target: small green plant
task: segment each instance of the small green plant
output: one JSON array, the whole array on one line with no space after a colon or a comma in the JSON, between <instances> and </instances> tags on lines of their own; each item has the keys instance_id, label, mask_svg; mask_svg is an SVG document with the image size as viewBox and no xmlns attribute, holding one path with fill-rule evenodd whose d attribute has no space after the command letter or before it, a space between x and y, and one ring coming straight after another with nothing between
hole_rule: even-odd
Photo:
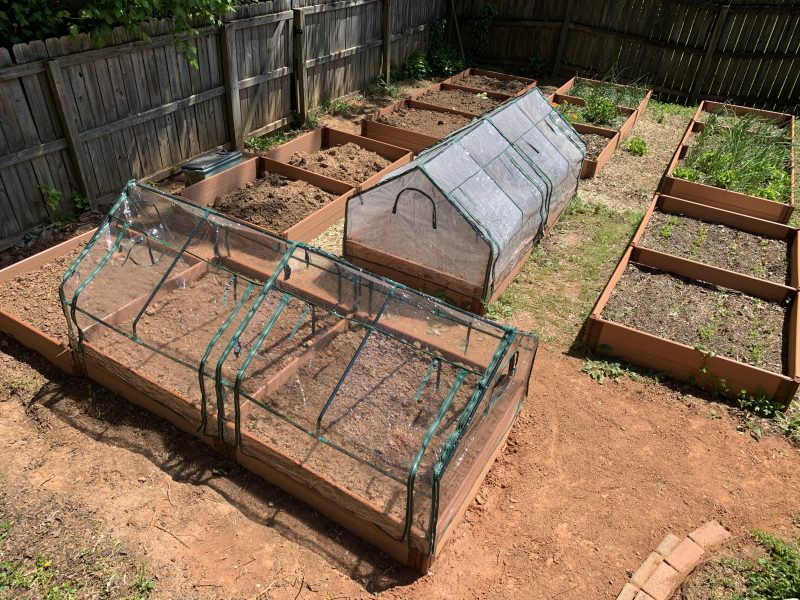
<instances>
[{"instance_id":1,"label":"small green plant","mask_svg":"<svg viewBox=\"0 0 800 600\"><path fill-rule=\"evenodd\" d=\"M13 378L9 384L9 388L12 395L14 395L24 391L27 386L27 381L22 378Z\"/></svg>"},{"instance_id":2,"label":"small green plant","mask_svg":"<svg viewBox=\"0 0 800 600\"><path fill-rule=\"evenodd\" d=\"M324 108L322 106L318 106L308 109L306 116L306 121L304 125L304 129L315 129L319 126L321 117L324 112Z\"/></svg>"},{"instance_id":3,"label":"small green plant","mask_svg":"<svg viewBox=\"0 0 800 600\"><path fill-rule=\"evenodd\" d=\"M83 213L90 210L90 203L86 195L77 192L73 192L71 196L71 201L75 208L79 213Z\"/></svg>"},{"instance_id":4,"label":"small green plant","mask_svg":"<svg viewBox=\"0 0 800 600\"><path fill-rule=\"evenodd\" d=\"M690 181L697 181L699 178L699 174L693 169L689 167L678 165L673 171L673 176L677 178L684 179Z\"/></svg>"},{"instance_id":5,"label":"small green plant","mask_svg":"<svg viewBox=\"0 0 800 600\"><path fill-rule=\"evenodd\" d=\"M287 131L280 131L261 136L245 141L245 149L250 152L257 153L264 152L289 141L301 133L300 128Z\"/></svg>"},{"instance_id":6,"label":"small green plant","mask_svg":"<svg viewBox=\"0 0 800 600\"><path fill-rule=\"evenodd\" d=\"M796 404L785 411L777 411L775 415L775 423L782 433L795 443L800 445L800 408Z\"/></svg>"},{"instance_id":7,"label":"small green plant","mask_svg":"<svg viewBox=\"0 0 800 600\"><path fill-rule=\"evenodd\" d=\"M451 45L445 39L446 20L440 19L431 24L429 40L428 61L433 74L444 76L449 76L464 70L464 63L460 53Z\"/></svg>"},{"instance_id":8,"label":"small green plant","mask_svg":"<svg viewBox=\"0 0 800 600\"><path fill-rule=\"evenodd\" d=\"M670 239L673 234L673 229L678 223L678 219L674 216L670 216L665 224L660 228L659 233L663 239Z\"/></svg>"},{"instance_id":9,"label":"small green plant","mask_svg":"<svg viewBox=\"0 0 800 600\"><path fill-rule=\"evenodd\" d=\"M647 93L648 86L640 82L622 84L617 81L615 76L612 74L600 82L590 82L579 77L569 92L570 95L587 100L591 97L606 98L615 106L623 106L629 108L636 108Z\"/></svg>"},{"instance_id":10,"label":"small green plant","mask_svg":"<svg viewBox=\"0 0 800 600\"><path fill-rule=\"evenodd\" d=\"M349 116L352 111L352 107L345 101L341 99L334 99L324 104L326 111L330 114L340 116Z\"/></svg>"},{"instance_id":11,"label":"small green plant","mask_svg":"<svg viewBox=\"0 0 800 600\"><path fill-rule=\"evenodd\" d=\"M724 559L719 562L742 579L745 590L726 597L736 600L785 600L798 597L800 593L800 538L785 540L772 534L761 531L755 531L751 534L755 541L765 552L765 556L757 560L745 559Z\"/></svg>"},{"instance_id":12,"label":"small green plant","mask_svg":"<svg viewBox=\"0 0 800 600\"><path fill-rule=\"evenodd\" d=\"M630 139L625 148L629 153L635 156L643 156L647 154L648 150L647 144L643 138L635 136Z\"/></svg>"},{"instance_id":13,"label":"small green plant","mask_svg":"<svg viewBox=\"0 0 800 600\"><path fill-rule=\"evenodd\" d=\"M612 125L617 118L617 113L615 104L609 98L598 95L591 95L585 100L585 104L581 112L583 119L588 123L599 125Z\"/></svg>"},{"instance_id":14,"label":"small green plant","mask_svg":"<svg viewBox=\"0 0 800 600\"><path fill-rule=\"evenodd\" d=\"M494 302L488 305L487 310L487 317L493 320L504 321L509 321L513 316L513 310L511 304L511 298L506 291Z\"/></svg>"},{"instance_id":15,"label":"small green plant","mask_svg":"<svg viewBox=\"0 0 800 600\"><path fill-rule=\"evenodd\" d=\"M403 66L395 70L397 80L410 80L417 81L426 79L431 76L431 68L425 55L420 50L415 50L407 59Z\"/></svg>"},{"instance_id":16,"label":"small green plant","mask_svg":"<svg viewBox=\"0 0 800 600\"><path fill-rule=\"evenodd\" d=\"M699 255L700 250L705 242L707 237L708 230L706 224L701 224L698 231L697 236L693 241L692 246L689 252L688 257L693 260Z\"/></svg>"},{"instance_id":17,"label":"small green plant","mask_svg":"<svg viewBox=\"0 0 800 600\"><path fill-rule=\"evenodd\" d=\"M11 529L12 524L11 521L5 520L0 522L0 542L3 542L6 538Z\"/></svg>"},{"instance_id":18,"label":"small green plant","mask_svg":"<svg viewBox=\"0 0 800 600\"><path fill-rule=\"evenodd\" d=\"M553 69L553 63L538 56L535 55L530 57L525 68L525 73L534 78L541 78L551 74Z\"/></svg>"},{"instance_id":19,"label":"small green plant","mask_svg":"<svg viewBox=\"0 0 800 600\"><path fill-rule=\"evenodd\" d=\"M616 382L621 377L630 372L618 362L614 362L605 360L601 360L587 359L582 366L582 372L588 374L591 379L596 381L601 385L605 383L606 379L610 379Z\"/></svg>"},{"instance_id":20,"label":"small green plant","mask_svg":"<svg viewBox=\"0 0 800 600\"><path fill-rule=\"evenodd\" d=\"M774 417L781 412L781 405L777 403L770 397L763 393L756 395L748 394L746 390L741 390L737 396L736 401L739 407L759 417L769 418Z\"/></svg>"},{"instance_id":21,"label":"small green plant","mask_svg":"<svg viewBox=\"0 0 800 600\"><path fill-rule=\"evenodd\" d=\"M476 98L487 100L489 99L488 93L486 92L480 92L476 94L475 93Z\"/></svg>"},{"instance_id":22,"label":"small green plant","mask_svg":"<svg viewBox=\"0 0 800 600\"><path fill-rule=\"evenodd\" d=\"M396 98L401 95L398 87L387 82L381 74L374 83L368 86L367 93L371 96L383 98Z\"/></svg>"},{"instance_id":23,"label":"small green plant","mask_svg":"<svg viewBox=\"0 0 800 600\"><path fill-rule=\"evenodd\" d=\"M139 569L136 577L131 584L130 588L133 593L133 597L137 600L145 600L155 588L155 583L153 579L147 576L145 569L142 565Z\"/></svg>"},{"instance_id":24,"label":"small green plant","mask_svg":"<svg viewBox=\"0 0 800 600\"><path fill-rule=\"evenodd\" d=\"M38 188L42 194L48 213L52 219L55 217L59 211L62 198L62 194L58 189L45 185L39 185Z\"/></svg>"}]
</instances>

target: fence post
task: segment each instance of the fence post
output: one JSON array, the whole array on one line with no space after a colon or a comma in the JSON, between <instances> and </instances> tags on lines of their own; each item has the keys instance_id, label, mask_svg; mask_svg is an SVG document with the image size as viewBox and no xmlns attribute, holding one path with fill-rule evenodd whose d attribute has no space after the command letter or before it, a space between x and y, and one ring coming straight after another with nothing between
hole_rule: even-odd
<instances>
[{"instance_id":1,"label":"fence post","mask_svg":"<svg viewBox=\"0 0 800 600\"><path fill-rule=\"evenodd\" d=\"M560 69L564 51L565 50L574 3L574 0L567 0L558 44L555 58L554 60L553 75L557 76Z\"/></svg>"},{"instance_id":2,"label":"fence post","mask_svg":"<svg viewBox=\"0 0 800 600\"><path fill-rule=\"evenodd\" d=\"M392 29L391 24L391 13L390 0L382 0L382 72L384 80L387 84L390 82Z\"/></svg>"},{"instance_id":3,"label":"fence post","mask_svg":"<svg viewBox=\"0 0 800 600\"><path fill-rule=\"evenodd\" d=\"M689 96L690 100L695 103L698 101L699 95L705 80L707 72L717 48L720 37L726 21L730 5L720 5L702 62L694 79Z\"/></svg>"},{"instance_id":4,"label":"fence post","mask_svg":"<svg viewBox=\"0 0 800 600\"><path fill-rule=\"evenodd\" d=\"M227 110L229 118L230 136L233 146L240 151L243 147L243 138L238 69L235 38L236 34L236 22L229 22L224 25L222 32L222 57L223 73L226 89Z\"/></svg>"},{"instance_id":5,"label":"fence post","mask_svg":"<svg viewBox=\"0 0 800 600\"><path fill-rule=\"evenodd\" d=\"M305 43L304 42L304 8L295 8L293 11L293 67L295 79L294 90L296 102L299 125L305 124L307 116L306 73Z\"/></svg>"},{"instance_id":6,"label":"fence post","mask_svg":"<svg viewBox=\"0 0 800 600\"><path fill-rule=\"evenodd\" d=\"M92 209L97 209L96 198L90 196L82 163L77 140L78 136L75 126L75 120L71 108L65 100L64 91L64 83L60 66L56 60L44 61L49 84L52 90L59 119L63 128L68 147L68 152L79 190L83 194L89 199Z\"/></svg>"}]
</instances>

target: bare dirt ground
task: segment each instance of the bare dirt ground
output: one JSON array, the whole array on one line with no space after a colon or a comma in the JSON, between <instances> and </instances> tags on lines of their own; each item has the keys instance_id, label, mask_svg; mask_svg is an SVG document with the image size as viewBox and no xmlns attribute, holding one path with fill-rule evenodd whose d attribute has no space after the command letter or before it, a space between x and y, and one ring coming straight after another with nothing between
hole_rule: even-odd
<instances>
[{"instance_id":1,"label":"bare dirt ground","mask_svg":"<svg viewBox=\"0 0 800 600\"><path fill-rule=\"evenodd\" d=\"M593 202L573 209L524 269L500 318L545 334L534 369L531 394L506 447L429 575L417 576L330 521L163 422L92 383L64 375L10 339L0 336L0 574L7 560L21 573L51 573L22 597L42 598L47 586L75 581L82 585L72 597L98 597L113 573L106 597L153 598L403 598L612 598L667 532L684 533L713 518L740 536L755 528L781 532L800 510L800 451L785 438L768 430L759 442L750 434L735 410L696 394L691 388L627 375L600 385L581 372L584 357L571 349L582 321L620 255L630 231L650 197L688 119L672 113L660 125L647 114L632 133L646 138L651 153L636 158L620 149L597 181L581 183L580 196ZM101 540L89 554L79 550ZM81 576L92 567L100 576ZM326 241L336 247L335 232Z\"/></svg>"}]
</instances>

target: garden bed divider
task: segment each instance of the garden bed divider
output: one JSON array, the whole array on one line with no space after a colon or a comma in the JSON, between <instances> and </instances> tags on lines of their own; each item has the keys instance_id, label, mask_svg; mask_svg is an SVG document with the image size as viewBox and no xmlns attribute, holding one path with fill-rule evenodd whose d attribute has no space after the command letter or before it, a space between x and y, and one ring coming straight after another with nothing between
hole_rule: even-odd
<instances>
[{"instance_id":1,"label":"garden bed divider","mask_svg":"<svg viewBox=\"0 0 800 600\"><path fill-rule=\"evenodd\" d=\"M278 162L288 164L294 154L298 152L311 153L350 143L354 143L364 149L375 153L391 161L389 165L377 173L355 186L355 191L360 192L376 184L387 174L411 161L412 155L409 150L380 141L326 127L320 127L297 137L275 148L264 153L263 156ZM301 167L295 167L309 173L313 173Z\"/></svg>"},{"instance_id":2,"label":"garden bed divider","mask_svg":"<svg viewBox=\"0 0 800 600\"><path fill-rule=\"evenodd\" d=\"M580 134L593 134L608 138L608 142L599 155L594 159L584 158L581 168L580 176L582 180L595 177L605 166L611 158L619 145L621 138L620 132L605 128L582 123L572 123L573 128Z\"/></svg>"},{"instance_id":3,"label":"garden bed divider","mask_svg":"<svg viewBox=\"0 0 800 600\"><path fill-rule=\"evenodd\" d=\"M515 97L520 96L537 86L537 81L533 79L521 76L475 68L468 68L442 81L442 84L454 85L471 92L478 93L487 91L462 85L460 82L465 77L473 75L482 76L505 81L518 81L526 84L523 88L511 97Z\"/></svg>"},{"instance_id":4,"label":"garden bed divider","mask_svg":"<svg viewBox=\"0 0 800 600\"><path fill-rule=\"evenodd\" d=\"M643 251L656 252L639 245L655 211L694 218L710 224L720 224L759 236L786 241L790 248L789 261L789 287L796 288L800 287L800 230L781 224L693 202L659 193L656 193L631 241L631 246L639 248ZM772 281L727 270L720 267L711 267L722 272L733 273L752 280L760 284L775 285ZM686 259L675 257L705 266L701 261ZM666 256L675 256L662 252L657 253Z\"/></svg>"},{"instance_id":5,"label":"garden bed divider","mask_svg":"<svg viewBox=\"0 0 800 600\"><path fill-rule=\"evenodd\" d=\"M702 101L698 107L662 178L660 191L664 194L750 216L780 223L788 223L794 209L795 170L794 166L795 156L794 115L710 101ZM693 134L703 130L702 113L712 113L721 109L729 110L738 115L753 114L788 127L791 141L790 198L787 204L728 190L697 182L690 181L671 176L674 170L681 160L685 158L690 150L689 140Z\"/></svg>"},{"instance_id":6,"label":"garden bed divider","mask_svg":"<svg viewBox=\"0 0 800 600\"><path fill-rule=\"evenodd\" d=\"M75 360L75 355L67 345L60 342L45 333L32 324L28 323L9 312L0 309L0 331L10 336L27 348L35 351L62 370L70 374L79 373L80 369ZM0 270L0 285L22 274L35 271L48 263L70 253L82 244L88 242L95 234L97 230L93 229L58 244Z\"/></svg>"},{"instance_id":7,"label":"garden bed divider","mask_svg":"<svg viewBox=\"0 0 800 600\"><path fill-rule=\"evenodd\" d=\"M798 289L761 280L637 246L629 246L588 318L584 334L584 343L599 356L618 358L716 392L735 395L742 389L753 395L763 393L787 407L800 386L800 368L798 348L798 304L800 300ZM782 302L791 299L788 333L785 341L788 357L786 374L775 373L728 358L711 354L678 342L644 332L604 318L602 314L608 300L630 264L653 268L679 276L728 288L767 300Z\"/></svg>"},{"instance_id":8,"label":"garden bed divider","mask_svg":"<svg viewBox=\"0 0 800 600\"><path fill-rule=\"evenodd\" d=\"M356 189L343 182L333 179L262 156L251 158L236 166L181 190L177 195L191 202L204 207L212 206L217 197L222 196L245 185L270 172L292 179L305 181L337 196L332 201L294 225L280 232L273 232L280 236L296 241L309 242L330 227L343 217L347 199ZM229 217L234 220L243 221L234 217Z\"/></svg>"}]
</instances>

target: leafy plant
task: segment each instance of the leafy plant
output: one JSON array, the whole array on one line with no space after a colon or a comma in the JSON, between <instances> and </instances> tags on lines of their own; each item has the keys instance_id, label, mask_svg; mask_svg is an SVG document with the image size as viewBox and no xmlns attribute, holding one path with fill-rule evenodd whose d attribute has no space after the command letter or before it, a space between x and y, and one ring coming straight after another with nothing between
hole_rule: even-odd
<instances>
[{"instance_id":1,"label":"leafy plant","mask_svg":"<svg viewBox=\"0 0 800 600\"><path fill-rule=\"evenodd\" d=\"M52 219L59 211L62 197L62 193L58 189L45 185L37 185L38 188L42 194L48 213Z\"/></svg>"},{"instance_id":2,"label":"leafy plant","mask_svg":"<svg viewBox=\"0 0 800 600\"><path fill-rule=\"evenodd\" d=\"M675 216L670 216L665 224L661 228L659 232L661 236L665 239L670 239L673 233L673 227L679 222Z\"/></svg>"},{"instance_id":3,"label":"leafy plant","mask_svg":"<svg viewBox=\"0 0 800 600\"><path fill-rule=\"evenodd\" d=\"M752 535L757 544L763 548L766 556L757 560L743 559L725 559L719 562L743 579L745 590L739 593L735 592L728 596L733 600L784 600L798 597L800 593L800 538L784 540L772 534L761 531L754 531ZM725 583L726 588L735 587Z\"/></svg>"},{"instance_id":4,"label":"leafy plant","mask_svg":"<svg viewBox=\"0 0 800 600\"><path fill-rule=\"evenodd\" d=\"M352 109L350 105L342 99L333 99L325 104L325 108L328 113L333 115L344 116L348 116L352 113Z\"/></svg>"},{"instance_id":5,"label":"leafy plant","mask_svg":"<svg viewBox=\"0 0 800 600\"><path fill-rule=\"evenodd\" d=\"M369 85L366 90L369 95L384 98L388 97L391 98L396 98L401 95L398 87L392 84L386 82L382 74L379 76L374 83Z\"/></svg>"},{"instance_id":6,"label":"leafy plant","mask_svg":"<svg viewBox=\"0 0 800 600\"><path fill-rule=\"evenodd\" d=\"M599 125L612 125L617 118L617 113L616 106L612 100L605 96L597 94L593 94L585 99L585 104L581 111L582 120L588 123Z\"/></svg>"},{"instance_id":7,"label":"leafy plant","mask_svg":"<svg viewBox=\"0 0 800 600\"><path fill-rule=\"evenodd\" d=\"M481 58L486 56L488 49L488 34L492 23L498 14L498 8L492 3L486 4L482 13L474 25L471 36L471 52L476 57Z\"/></svg>"},{"instance_id":8,"label":"leafy plant","mask_svg":"<svg viewBox=\"0 0 800 600\"><path fill-rule=\"evenodd\" d=\"M147 576L144 567L140 567L135 578L131 584L130 588L133 593L133 597L137 600L145 600L155 588L155 583L153 579Z\"/></svg>"},{"instance_id":9,"label":"leafy plant","mask_svg":"<svg viewBox=\"0 0 800 600\"><path fill-rule=\"evenodd\" d=\"M420 50L415 50L407 59L403 66L396 70L396 78L400 80L411 80L416 81L426 79L431 76L431 68L425 55Z\"/></svg>"},{"instance_id":10,"label":"leafy plant","mask_svg":"<svg viewBox=\"0 0 800 600\"><path fill-rule=\"evenodd\" d=\"M588 374L591 379L596 381L601 385L605 383L606 379L610 379L617 382L620 377L627 375L629 371L618 362L602 360L587 359L582 366L582 372Z\"/></svg>"},{"instance_id":11,"label":"leafy plant","mask_svg":"<svg viewBox=\"0 0 800 600\"><path fill-rule=\"evenodd\" d=\"M83 213L90 210L90 203L87 197L83 194L77 192L73 192L71 196L71 201L75 208L79 213Z\"/></svg>"},{"instance_id":12,"label":"leafy plant","mask_svg":"<svg viewBox=\"0 0 800 600\"><path fill-rule=\"evenodd\" d=\"M541 78L551 74L553 67L553 63L538 56L535 55L530 57L524 70L529 76L536 78Z\"/></svg>"},{"instance_id":13,"label":"leafy plant","mask_svg":"<svg viewBox=\"0 0 800 600\"><path fill-rule=\"evenodd\" d=\"M430 31L428 57L428 62L434 75L449 76L461 71L464 69L464 62L459 52L451 45L446 41L444 36L446 24L444 18L431 23Z\"/></svg>"},{"instance_id":14,"label":"leafy plant","mask_svg":"<svg viewBox=\"0 0 800 600\"><path fill-rule=\"evenodd\" d=\"M777 403L770 397L763 393L754 396L746 392L746 390L741 390L736 398L736 402L740 408L760 417L773 417L781 412L781 405Z\"/></svg>"},{"instance_id":15,"label":"leafy plant","mask_svg":"<svg viewBox=\"0 0 800 600\"><path fill-rule=\"evenodd\" d=\"M647 144L643 138L637 136L633 136L629 141L625 147L627 151L635 156L643 156L647 154L648 150Z\"/></svg>"},{"instance_id":16,"label":"leafy plant","mask_svg":"<svg viewBox=\"0 0 800 600\"><path fill-rule=\"evenodd\" d=\"M264 152L289 141L304 131L300 129L293 129L288 131L280 131L261 136L245 141L245 149L251 152L257 153Z\"/></svg>"}]
</instances>

